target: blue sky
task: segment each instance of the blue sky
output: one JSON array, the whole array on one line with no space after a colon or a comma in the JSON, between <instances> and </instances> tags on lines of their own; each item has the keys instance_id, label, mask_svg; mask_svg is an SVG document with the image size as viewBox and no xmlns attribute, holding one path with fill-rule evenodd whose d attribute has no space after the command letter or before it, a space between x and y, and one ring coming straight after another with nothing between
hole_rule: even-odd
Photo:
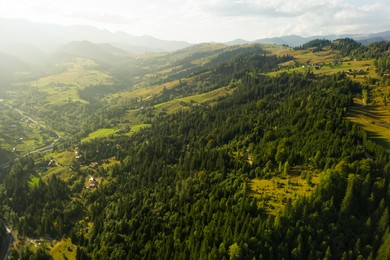
<instances>
[{"instance_id":1,"label":"blue sky","mask_svg":"<svg viewBox=\"0 0 390 260\"><path fill-rule=\"evenodd\" d=\"M349 33L360 33L386 31L390 29L390 0L331 0L327 1L309 0L168 0L41 0L0 0L0 17L7 18L23 18L31 21L69 25L80 24L91 25L113 31L124 31L134 35L149 35L163 39L184 40L192 42L219 41L226 41L240 38L251 40L260 38L294 34L304 36Z\"/></svg>"}]
</instances>

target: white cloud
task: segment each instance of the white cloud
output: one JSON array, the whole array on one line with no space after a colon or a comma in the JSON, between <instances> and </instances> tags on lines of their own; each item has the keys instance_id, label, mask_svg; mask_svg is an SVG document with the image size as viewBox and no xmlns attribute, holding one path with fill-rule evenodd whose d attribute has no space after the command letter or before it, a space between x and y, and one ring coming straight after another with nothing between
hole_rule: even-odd
<instances>
[{"instance_id":1,"label":"white cloud","mask_svg":"<svg viewBox=\"0 0 390 260\"><path fill-rule=\"evenodd\" d=\"M142 0L66 0L0 0L0 17L8 17L23 18L35 21L62 24L87 24L116 31L123 30L136 35L143 35L147 34L166 39L182 39L195 42L206 41L225 41L237 38L243 38L251 40L258 38L291 34L299 34L305 36L322 34L372 32L390 30L390 0L332 0L328 1L308 0Z\"/></svg>"}]
</instances>

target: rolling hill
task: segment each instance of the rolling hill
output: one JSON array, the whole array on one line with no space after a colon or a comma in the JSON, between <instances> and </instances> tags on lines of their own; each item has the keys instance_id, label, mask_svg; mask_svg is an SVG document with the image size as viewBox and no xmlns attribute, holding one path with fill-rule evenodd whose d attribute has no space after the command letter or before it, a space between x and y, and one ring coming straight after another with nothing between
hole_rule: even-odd
<instances>
[{"instance_id":1,"label":"rolling hill","mask_svg":"<svg viewBox=\"0 0 390 260\"><path fill-rule=\"evenodd\" d=\"M124 51L111 45L107 43L101 44L95 44L88 41L78 41L76 42L72 42L61 47L55 52L50 56L51 60L60 61L68 61L77 58L83 58L92 60L103 65L118 65L130 59L130 55Z\"/></svg>"},{"instance_id":2,"label":"rolling hill","mask_svg":"<svg viewBox=\"0 0 390 260\"><path fill-rule=\"evenodd\" d=\"M28 43L33 46L47 53L49 53L61 46L74 41L89 41L99 43L106 43L115 44L123 46L133 46L138 53L148 51L172 51L189 46L191 44L183 41L170 41L162 40L149 36L135 36L122 32L111 32L107 30L103 30L90 26L65 26L50 24L35 23L24 20L16 19L8 19L0 18L0 37L2 41L0 44L0 50L5 49L14 44Z\"/></svg>"}]
</instances>

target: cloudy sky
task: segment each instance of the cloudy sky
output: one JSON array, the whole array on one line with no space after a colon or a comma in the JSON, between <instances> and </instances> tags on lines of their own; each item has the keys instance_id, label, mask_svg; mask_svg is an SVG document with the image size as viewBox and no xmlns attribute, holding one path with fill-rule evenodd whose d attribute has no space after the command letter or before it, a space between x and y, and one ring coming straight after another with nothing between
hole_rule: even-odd
<instances>
[{"instance_id":1,"label":"cloudy sky","mask_svg":"<svg viewBox=\"0 0 390 260\"><path fill-rule=\"evenodd\" d=\"M294 34L305 36L347 33L356 33L377 32L390 30L390 0L330 0L326 1L310 0L0 0L0 17L7 18L22 18L32 21L67 25L82 24L91 25L113 31L124 31L134 35L151 35L157 38L175 40L185 40L194 43L208 41L227 41L239 38L250 40L268 37Z\"/></svg>"}]
</instances>

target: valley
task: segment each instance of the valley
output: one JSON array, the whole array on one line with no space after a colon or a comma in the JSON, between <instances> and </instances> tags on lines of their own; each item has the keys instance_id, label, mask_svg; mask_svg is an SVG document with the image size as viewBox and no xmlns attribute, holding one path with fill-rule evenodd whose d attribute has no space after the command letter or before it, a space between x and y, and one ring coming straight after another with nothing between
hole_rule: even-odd
<instances>
[{"instance_id":1,"label":"valley","mask_svg":"<svg viewBox=\"0 0 390 260\"><path fill-rule=\"evenodd\" d=\"M364 46L349 39L331 41L315 40L294 48L265 44L252 43L243 45L199 44L178 51L134 56L107 45L79 42L68 45L52 61L56 71L41 73L23 71L23 75L1 89L0 146L0 164L7 166L13 160L10 169L1 169L0 197L4 202L1 206L6 222L18 234L11 248L9 259L26 259L33 256L57 259L98 259L183 258L228 258L233 247L239 246L241 258L324 258L328 248L334 258L382 257L387 251L388 231L390 125L389 86L390 68L377 64L389 49L389 41ZM350 241L337 245L332 241ZM37 240L49 236L51 241Z\"/></svg>"}]
</instances>

